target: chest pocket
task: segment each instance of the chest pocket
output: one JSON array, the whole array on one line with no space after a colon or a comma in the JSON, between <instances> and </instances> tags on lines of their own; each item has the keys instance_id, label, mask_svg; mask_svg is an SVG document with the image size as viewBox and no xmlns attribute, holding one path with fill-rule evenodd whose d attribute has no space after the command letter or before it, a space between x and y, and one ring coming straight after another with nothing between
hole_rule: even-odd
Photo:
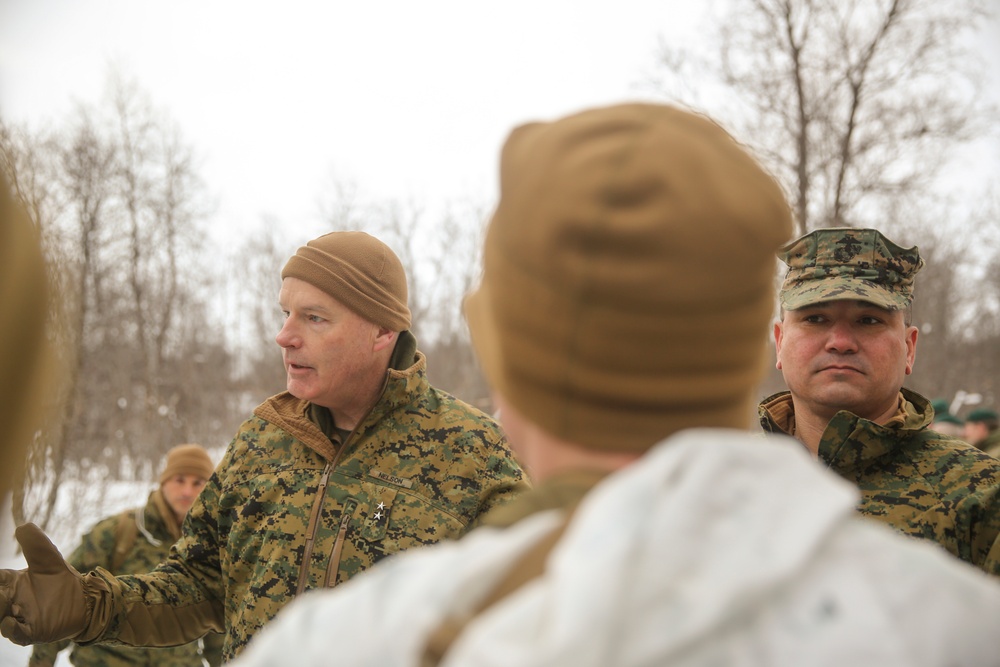
<instances>
[{"instance_id":1,"label":"chest pocket","mask_svg":"<svg viewBox=\"0 0 1000 667\"><path fill-rule=\"evenodd\" d=\"M392 511L398 492L397 488L366 481L362 484L364 495L368 503L367 507L362 506L364 522L361 531L361 537L368 541L379 541L385 539Z\"/></svg>"}]
</instances>

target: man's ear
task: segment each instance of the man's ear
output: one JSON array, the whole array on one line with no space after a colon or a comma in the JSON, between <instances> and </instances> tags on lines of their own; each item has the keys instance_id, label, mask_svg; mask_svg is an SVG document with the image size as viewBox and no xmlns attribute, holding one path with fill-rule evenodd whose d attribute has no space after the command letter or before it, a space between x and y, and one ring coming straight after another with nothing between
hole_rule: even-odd
<instances>
[{"instance_id":1,"label":"man's ear","mask_svg":"<svg viewBox=\"0 0 1000 667\"><path fill-rule=\"evenodd\" d=\"M906 329L904 342L906 347L906 359L905 374L910 375L914 366L918 334L918 330L916 326L911 326Z\"/></svg>"},{"instance_id":2,"label":"man's ear","mask_svg":"<svg viewBox=\"0 0 1000 667\"><path fill-rule=\"evenodd\" d=\"M781 370L782 368L780 352L781 354L781 345L783 332L782 329L782 322L780 320L774 324L773 332L776 356L776 369Z\"/></svg>"},{"instance_id":3,"label":"man's ear","mask_svg":"<svg viewBox=\"0 0 1000 667\"><path fill-rule=\"evenodd\" d=\"M376 331L376 335L373 341L373 351L378 352L387 348L392 349L395 345L398 338L398 333L382 327L378 327Z\"/></svg>"}]
</instances>

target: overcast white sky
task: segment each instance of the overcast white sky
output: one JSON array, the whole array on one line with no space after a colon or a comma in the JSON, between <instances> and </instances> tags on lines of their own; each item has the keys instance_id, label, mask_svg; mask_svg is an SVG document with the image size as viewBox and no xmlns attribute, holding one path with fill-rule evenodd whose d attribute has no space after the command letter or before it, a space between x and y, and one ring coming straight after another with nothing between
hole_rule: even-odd
<instances>
[{"instance_id":1,"label":"overcast white sky","mask_svg":"<svg viewBox=\"0 0 1000 667\"><path fill-rule=\"evenodd\" d=\"M219 224L256 225L264 213L288 223L316 221L318 196L334 174L353 180L371 197L415 197L426 203L466 199L492 204L498 152L507 131L522 121L559 116L586 106L642 97L635 85L654 64L658 35L688 40L709 3L674 0L569 0L313 2L74 0L0 0L0 113L7 121L37 123L63 120L76 101L99 102L110 63L118 63L180 126L185 138L203 159L203 175L217 198Z\"/></svg>"},{"instance_id":2,"label":"overcast white sky","mask_svg":"<svg viewBox=\"0 0 1000 667\"><path fill-rule=\"evenodd\" d=\"M9 122L62 123L77 101L99 103L112 62L133 78L180 125L183 136L201 158L202 174L218 202L217 227L249 229L267 213L296 228L317 223L318 199L334 173L357 184L369 198L414 196L426 204L467 199L490 205L495 195L497 153L509 129L526 120L555 117L587 106L644 97L637 85L654 65L658 37L695 45L706 12L723 0L402 0L263 3L245 0L0 0L0 115ZM984 43L1000 72L1000 31L993 27Z\"/></svg>"}]
</instances>

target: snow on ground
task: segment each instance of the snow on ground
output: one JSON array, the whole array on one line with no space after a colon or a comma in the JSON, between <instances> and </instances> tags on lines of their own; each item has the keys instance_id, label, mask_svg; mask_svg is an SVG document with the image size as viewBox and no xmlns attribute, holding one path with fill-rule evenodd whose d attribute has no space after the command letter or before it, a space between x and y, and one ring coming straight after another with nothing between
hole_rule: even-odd
<instances>
[{"instance_id":1,"label":"snow on ground","mask_svg":"<svg viewBox=\"0 0 1000 667\"><path fill-rule=\"evenodd\" d=\"M68 556L78 544L81 536L100 520L128 508L144 506L150 492L158 487L157 480L127 481L110 481L102 470L91 470L88 474L75 476L61 484L55 510L47 534L64 555ZM14 525L11 512L11 494L7 494L0 503L0 569L23 569L26 565L14 537ZM0 667L25 667L31 654L30 647L20 647L0 636ZM60 653L55 667L68 667L69 650ZM221 458L222 450L208 450L214 463Z\"/></svg>"},{"instance_id":2,"label":"snow on ground","mask_svg":"<svg viewBox=\"0 0 1000 667\"><path fill-rule=\"evenodd\" d=\"M144 505L148 494L157 485L146 482L113 482L97 479L75 480L62 485L48 535L64 555L68 556L77 545L81 535L92 527L100 519L130 507ZM27 566L14 537L14 526L11 514L11 495L7 494L0 509L0 569L22 569ZM18 646L0 637L0 667L23 667L27 665L31 648ZM69 667L69 650L60 653L55 667Z\"/></svg>"}]
</instances>

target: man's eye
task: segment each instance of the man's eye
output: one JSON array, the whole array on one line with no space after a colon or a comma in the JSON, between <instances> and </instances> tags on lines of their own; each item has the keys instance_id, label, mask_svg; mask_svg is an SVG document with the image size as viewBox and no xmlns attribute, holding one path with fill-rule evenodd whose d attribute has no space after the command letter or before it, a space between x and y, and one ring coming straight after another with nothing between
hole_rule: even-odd
<instances>
[{"instance_id":1,"label":"man's eye","mask_svg":"<svg viewBox=\"0 0 1000 667\"><path fill-rule=\"evenodd\" d=\"M878 324L882 321L875 317L869 316L865 316L860 319L860 323L868 325Z\"/></svg>"},{"instance_id":2,"label":"man's eye","mask_svg":"<svg viewBox=\"0 0 1000 667\"><path fill-rule=\"evenodd\" d=\"M324 319L316 315L309 315L307 319L312 322L322 322L323 320Z\"/></svg>"}]
</instances>

